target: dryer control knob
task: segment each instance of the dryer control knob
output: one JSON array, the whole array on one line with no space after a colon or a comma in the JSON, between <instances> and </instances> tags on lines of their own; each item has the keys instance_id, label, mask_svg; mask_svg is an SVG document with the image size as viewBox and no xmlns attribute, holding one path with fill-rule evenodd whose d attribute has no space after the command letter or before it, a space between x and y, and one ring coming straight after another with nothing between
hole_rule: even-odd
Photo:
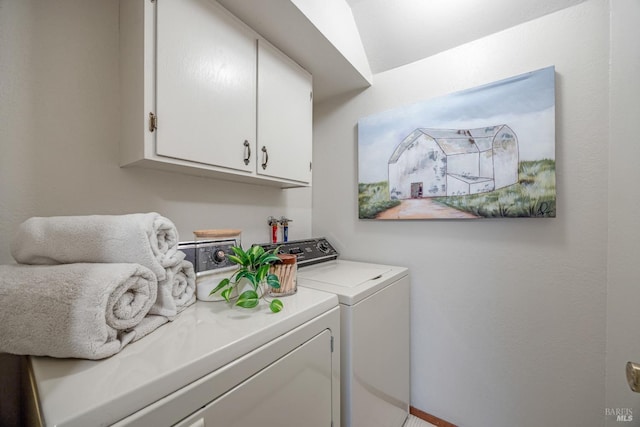
<instances>
[{"instance_id":1,"label":"dryer control knob","mask_svg":"<svg viewBox=\"0 0 640 427\"><path fill-rule=\"evenodd\" d=\"M218 250L212 251L211 256L212 261L219 263L223 262L226 258L226 254L223 250L219 249Z\"/></svg>"}]
</instances>

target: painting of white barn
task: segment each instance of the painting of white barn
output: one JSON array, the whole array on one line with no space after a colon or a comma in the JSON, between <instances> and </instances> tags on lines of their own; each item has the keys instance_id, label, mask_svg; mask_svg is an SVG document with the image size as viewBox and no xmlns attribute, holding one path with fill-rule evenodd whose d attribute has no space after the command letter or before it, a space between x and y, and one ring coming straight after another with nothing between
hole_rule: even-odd
<instances>
[{"instance_id":1,"label":"painting of white barn","mask_svg":"<svg viewBox=\"0 0 640 427\"><path fill-rule=\"evenodd\" d=\"M507 124L473 129L432 129L420 128L413 131L395 148L388 162L389 182L390 199L401 199L444 196L458 196L488 192L517 183L519 158L517 135Z\"/></svg>"},{"instance_id":2,"label":"painting of white barn","mask_svg":"<svg viewBox=\"0 0 640 427\"><path fill-rule=\"evenodd\" d=\"M555 66L548 67L463 90L374 113L360 118L357 123L358 153L358 219L383 220L506 218L554 218L556 213L555 108ZM415 99L420 95L412 94L409 99Z\"/></svg>"}]
</instances>

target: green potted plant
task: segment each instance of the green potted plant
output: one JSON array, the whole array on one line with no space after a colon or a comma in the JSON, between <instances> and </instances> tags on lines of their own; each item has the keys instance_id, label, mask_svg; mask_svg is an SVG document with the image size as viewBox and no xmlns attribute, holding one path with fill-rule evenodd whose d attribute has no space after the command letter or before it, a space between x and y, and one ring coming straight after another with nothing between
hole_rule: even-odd
<instances>
[{"instance_id":1,"label":"green potted plant","mask_svg":"<svg viewBox=\"0 0 640 427\"><path fill-rule=\"evenodd\" d=\"M242 289L247 282L251 285L248 289L239 294L235 305L246 308L255 308L259 303L261 297L267 302L268 288L280 288L280 283L277 275L270 273L270 268L273 263L279 261L277 254L279 247L267 252L260 246L253 246L245 251L239 245L231 248L235 255L228 255L228 259L239 266L229 277L222 280L210 293L210 296L221 290L221 295L227 302L231 302L232 295ZM276 313L282 310L284 304L278 299L274 299L269 302L269 307L272 312Z\"/></svg>"}]
</instances>

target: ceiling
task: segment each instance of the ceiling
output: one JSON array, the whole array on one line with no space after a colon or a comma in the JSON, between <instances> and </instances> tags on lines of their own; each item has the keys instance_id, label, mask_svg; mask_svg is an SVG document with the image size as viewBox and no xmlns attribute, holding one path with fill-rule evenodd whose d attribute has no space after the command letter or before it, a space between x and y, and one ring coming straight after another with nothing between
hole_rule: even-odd
<instances>
[{"instance_id":1,"label":"ceiling","mask_svg":"<svg viewBox=\"0 0 640 427\"><path fill-rule=\"evenodd\" d=\"M398 67L509 28L559 10L581 3L585 0L398 0L346 0L351 7L371 69L374 74Z\"/></svg>"},{"instance_id":2,"label":"ceiling","mask_svg":"<svg viewBox=\"0 0 640 427\"><path fill-rule=\"evenodd\" d=\"M313 75L314 104L339 94L368 87L376 77L371 74L383 72L439 53L568 7L581 3L587 0L360 0L222 0L217 1ZM362 64L354 64L327 34L340 34L344 19L328 19L312 22L305 12L315 16L325 1L327 10L347 10L349 5L367 58Z\"/></svg>"}]
</instances>

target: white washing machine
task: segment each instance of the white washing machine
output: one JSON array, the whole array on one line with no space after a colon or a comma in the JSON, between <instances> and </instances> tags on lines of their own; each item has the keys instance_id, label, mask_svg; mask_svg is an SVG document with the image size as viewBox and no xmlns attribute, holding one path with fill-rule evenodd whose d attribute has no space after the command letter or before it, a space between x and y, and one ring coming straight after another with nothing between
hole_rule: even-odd
<instances>
[{"instance_id":1,"label":"white washing machine","mask_svg":"<svg viewBox=\"0 0 640 427\"><path fill-rule=\"evenodd\" d=\"M403 267L349 261L337 259L338 254L326 239L320 238L263 246L268 249L280 245L280 252L298 254L298 286L329 292L338 296L340 307L341 330L341 427L401 427L408 415L410 400L410 346L409 271Z\"/></svg>"}]
</instances>

